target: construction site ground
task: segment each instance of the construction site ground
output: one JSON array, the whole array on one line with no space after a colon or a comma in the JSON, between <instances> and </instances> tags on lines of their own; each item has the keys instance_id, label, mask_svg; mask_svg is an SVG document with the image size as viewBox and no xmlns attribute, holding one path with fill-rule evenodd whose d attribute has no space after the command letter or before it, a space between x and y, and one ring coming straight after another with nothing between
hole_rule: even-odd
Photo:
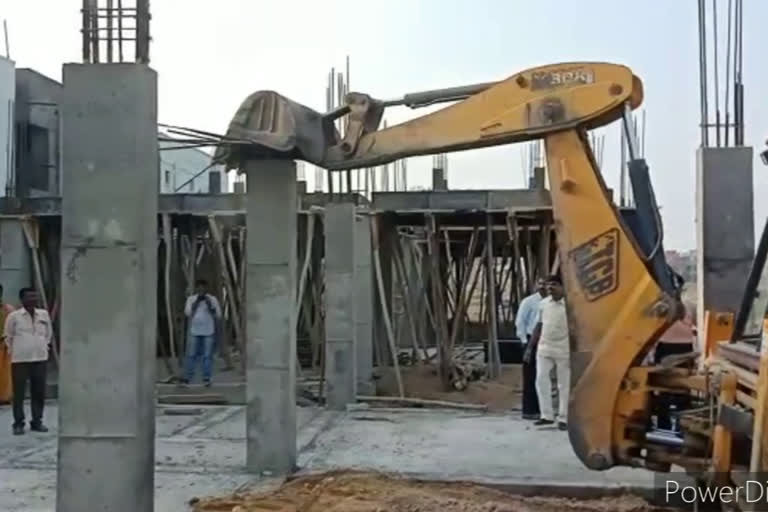
<instances>
[{"instance_id":1,"label":"construction site ground","mask_svg":"<svg viewBox=\"0 0 768 512\"><path fill-rule=\"evenodd\" d=\"M445 390L437 374L437 369L436 365L415 364L401 368L404 393L406 397L481 405L487 405L489 411L497 412L519 410L521 403L522 392L521 383L521 365L504 365L500 378L493 380L479 380L470 382L466 389L460 391L454 390ZM394 373L391 369L377 369L381 374L376 384L378 395L387 396L398 396L397 382Z\"/></svg>"},{"instance_id":2,"label":"construction site ground","mask_svg":"<svg viewBox=\"0 0 768 512\"><path fill-rule=\"evenodd\" d=\"M301 407L298 411L298 475L311 475L340 469L383 472L436 481L467 481L490 485L513 493L574 496L592 498L625 489L649 491L654 486L652 473L619 467L605 472L590 472L576 459L565 433L553 428L538 428L520 418L518 413L489 413L419 409L375 409L335 412L313 407ZM188 512L190 499L211 496L225 496L240 488L259 493L277 490L283 482L270 475L255 477L245 471L245 409L241 406L159 406L156 414L156 510L164 512ZM48 401L45 420L51 431L46 434L11 435L12 414L9 406L0 406L0 510L10 512L53 512L55 508L57 444L57 402ZM483 510L546 511L563 510L562 502L542 503L538 509L528 502L521 508L450 508L435 497L455 485L417 489L411 484L398 484L397 489L379 479L370 477L352 486L379 488L370 498L384 500L399 496L417 501L402 510ZM571 510L616 510L615 505L635 503L632 498L611 498L603 508L577 508ZM477 494L474 504L492 501L486 491L467 486L462 499ZM381 500L379 508L340 508L323 510L399 510ZM330 495L343 496L353 484L342 479L342 489L329 488ZM626 510L644 511L652 509L643 507Z\"/></svg>"}]
</instances>

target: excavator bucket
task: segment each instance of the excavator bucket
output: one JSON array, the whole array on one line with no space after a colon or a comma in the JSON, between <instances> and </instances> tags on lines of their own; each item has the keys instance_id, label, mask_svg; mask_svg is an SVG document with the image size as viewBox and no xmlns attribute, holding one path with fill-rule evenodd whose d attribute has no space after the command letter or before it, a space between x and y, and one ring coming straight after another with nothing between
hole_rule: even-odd
<instances>
[{"instance_id":1,"label":"excavator bucket","mask_svg":"<svg viewBox=\"0 0 768 512\"><path fill-rule=\"evenodd\" d=\"M273 91L259 91L251 95L243 101L229 125L223 144L217 150L214 156L214 163L225 165L227 170L234 169L241 169L243 161L251 159L298 159L317 164L322 161L327 147L334 145L339 141L339 135L334 125L332 117L320 113L308 107L293 101Z\"/></svg>"}]
</instances>

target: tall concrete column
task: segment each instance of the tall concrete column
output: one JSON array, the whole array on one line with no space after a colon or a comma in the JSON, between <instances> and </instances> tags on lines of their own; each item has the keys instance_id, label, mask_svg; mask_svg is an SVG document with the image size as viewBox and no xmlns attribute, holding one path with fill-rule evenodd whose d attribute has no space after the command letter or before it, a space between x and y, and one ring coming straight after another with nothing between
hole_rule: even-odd
<instances>
[{"instance_id":1,"label":"tall concrete column","mask_svg":"<svg viewBox=\"0 0 768 512\"><path fill-rule=\"evenodd\" d=\"M326 402L329 409L344 410L347 404L356 402L356 354L355 347L356 329L355 230L355 205L351 203L328 203L325 208L325 295L326 315L325 319L326 341L325 375L326 379Z\"/></svg>"},{"instance_id":2,"label":"tall concrete column","mask_svg":"<svg viewBox=\"0 0 768 512\"><path fill-rule=\"evenodd\" d=\"M357 381L357 393L363 395L375 395L375 387L373 379L373 320L374 316L373 307L374 279L372 264L371 231L370 217L366 215L361 215L356 217L354 242L355 246L355 342Z\"/></svg>"},{"instance_id":3,"label":"tall concrete column","mask_svg":"<svg viewBox=\"0 0 768 512\"><path fill-rule=\"evenodd\" d=\"M23 231L22 222L17 219L0 219L0 283L3 287L3 301L12 304L18 304L18 293L21 288L34 285L31 273L31 254Z\"/></svg>"},{"instance_id":4,"label":"tall concrete column","mask_svg":"<svg viewBox=\"0 0 768 512\"><path fill-rule=\"evenodd\" d=\"M751 147L730 147L726 148L700 148L697 153L697 176L696 205L697 231L697 306L699 333L704 335L704 315L707 310L723 313L735 313L739 307L754 256L753 151Z\"/></svg>"},{"instance_id":5,"label":"tall concrete column","mask_svg":"<svg viewBox=\"0 0 768 512\"><path fill-rule=\"evenodd\" d=\"M294 318L296 314L297 219L296 169L293 161L274 160L256 160L246 162L247 184L246 220L247 226L247 332L247 365L246 388L247 412L247 466L249 471L285 474L293 471L296 463L296 395L295 384L296 334Z\"/></svg>"},{"instance_id":6,"label":"tall concrete column","mask_svg":"<svg viewBox=\"0 0 768 512\"><path fill-rule=\"evenodd\" d=\"M157 295L157 224L159 185L159 158L157 136L157 74L145 65L131 64L87 65L65 64L62 107L63 125L62 277L61 364L60 370L57 511L108 510L112 512L152 511L154 507L155 376Z\"/></svg>"}]
</instances>

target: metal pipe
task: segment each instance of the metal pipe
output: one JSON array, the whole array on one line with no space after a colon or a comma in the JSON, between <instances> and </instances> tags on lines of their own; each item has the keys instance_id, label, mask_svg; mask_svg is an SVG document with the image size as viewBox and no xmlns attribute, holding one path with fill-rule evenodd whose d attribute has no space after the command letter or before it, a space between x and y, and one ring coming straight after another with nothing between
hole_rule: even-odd
<instances>
[{"instance_id":1,"label":"metal pipe","mask_svg":"<svg viewBox=\"0 0 768 512\"><path fill-rule=\"evenodd\" d=\"M9 40L8 29L7 20L3 20L4 36L5 44L6 58L10 60L10 53Z\"/></svg>"},{"instance_id":2,"label":"metal pipe","mask_svg":"<svg viewBox=\"0 0 768 512\"><path fill-rule=\"evenodd\" d=\"M136 63L149 64L150 19L149 4L149 0L137 0L136 9L137 15L136 24L137 28L136 37Z\"/></svg>"},{"instance_id":3,"label":"metal pipe","mask_svg":"<svg viewBox=\"0 0 768 512\"><path fill-rule=\"evenodd\" d=\"M712 0L713 18L713 43L714 75L714 84L715 114L715 126L716 142L717 148L721 146L720 128L719 91L718 45L717 26L717 13L716 0Z\"/></svg>"},{"instance_id":4,"label":"metal pipe","mask_svg":"<svg viewBox=\"0 0 768 512\"><path fill-rule=\"evenodd\" d=\"M727 148L729 144L729 135L731 128L729 124L730 93L731 75L731 52L732 6L732 0L728 0L727 27L726 60L726 73L725 77L726 87L724 100L725 114L725 123L724 144Z\"/></svg>"},{"instance_id":5,"label":"metal pipe","mask_svg":"<svg viewBox=\"0 0 768 512\"><path fill-rule=\"evenodd\" d=\"M98 6L98 0L90 0L90 14L91 24L90 43L91 43L93 63L100 63L100 48L99 35L100 31L99 27Z\"/></svg>"},{"instance_id":6,"label":"metal pipe","mask_svg":"<svg viewBox=\"0 0 768 512\"><path fill-rule=\"evenodd\" d=\"M623 113L623 127L626 135L628 154L628 159L631 161L637 159L639 155L637 147L637 141L638 141L636 133L634 119L633 119L631 107L629 103L625 103L625 107Z\"/></svg>"},{"instance_id":7,"label":"metal pipe","mask_svg":"<svg viewBox=\"0 0 768 512\"><path fill-rule=\"evenodd\" d=\"M122 23L123 17L123 13L122 0L117 0L118 12L117 11L118 16L117 20L118 24L118 46L119 62L124 62L123 47L123 27Z\"/></svg>"},{"instance_id":8,"label":"metal pipe","mask_svg":"<svg viewBox=\"0 0 768 512\"><path fill-rule=\"evenodd\" d=\"M91 59L90 44L90 27L89 4L89 0L83 0L82 5L82 58L84 63L89 63Z\"/></svg>"},{"instance_id":9,"label":"metal pipe","mask_svg":"<svg viewBox=\"0 0 768 512\"><path fill-rule=\"evenodd\" d=\"M657 430L647 432L645 437L647 441L664 445L678 447L682 447L684 443L684 440L671 431L657 429Z\"/></svg>"},{"instance_id":10,"label":"metal pipe","mask_svg":"<svg viewBox=\"0 0 768 512\"><path fill-rule=\"evenodd\" d=\"M708 148L708 130L707 126L708 120L708 101L707 88L706 37L706 9L704 0L698 0L698 19L699 41L699 57L700 79L701 126L701 145Z\"/></svg>"},{"instance_id":11,"label":"metal pipe","mask_svg":"<svg viewBox=\"0 0 768 512\"><path fill-rule=\"evenodd\" d=\"M107 0L107 9L108 13L107 20L107 61L112 64L113 61L113 25L114 17L113 0Z\"/></svg>"},{"instance_id":12,"label":"metal pipe","mask_svg":"<svg viewBox=\"0 0 768 512\"><path fill-rule=\"evenodd\" d=\"M462 86L417 92L405 94L402 98L386 100L382 102L384 107L405 105L411 108L419 108L435 104L461 100L484 91L500 82L488 82Z\"/></svg>"},{"instance_id":13,"label":"metal pipe","mask_svg":"<svg viewBox=\"0 0 768 512\"><path fill-rule=\"evenodd\" d=\"M620 135L620 194L619 203L622 207L626 206L626 188L627 190L626 181L626 136L624 131L622 128Z\"/></svg>"},{"instance_id":14,"label":"metal pipe","mask_svg":"<svg viewBox=\"0 0 768 512\"><path fill-rule=\"evenodd\" d=\"M744 83L742 80L742 76L744 60L744 4L743 0L737 0L739 8L739 90L739 137L738 146L744 146Z\"/></svg>"}]
</instances>

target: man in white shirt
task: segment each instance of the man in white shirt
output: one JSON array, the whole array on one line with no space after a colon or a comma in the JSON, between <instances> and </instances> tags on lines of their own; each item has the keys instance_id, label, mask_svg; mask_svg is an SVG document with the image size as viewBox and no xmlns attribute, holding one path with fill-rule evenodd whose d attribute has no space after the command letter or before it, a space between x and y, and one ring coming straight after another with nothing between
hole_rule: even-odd
<instances>
[{"instance_id":1,"label":"man in white shirt","mask_svg":"<svg viewBox=\"0 0 768 512\"><path fill-rule=\"evenodd\" d=\"M541 278L536 282L536 291L522 300L518 309L515 321L517 334L525 350L532 337L535 327L538 322L538 309L540 301L547 296L547 292L545 280ZM522 400L522 418L534 420L539 418L540 411L536 388L536 355L534 350L530 357L523 359L522 372L523 395Z\"/></svg>"},{"instance_id":2,"label":"man in white shirt","mask_svg":"<svg viewBox=\"0 0 768 512\"><path fill-rule=\"evenodd\" d=\"M549 296L539 303L539 320L533 334L529 349L536 352L537 369L536 386L541 412L541 416L535 425L548 425L554 423L554 415L552 403L552 384L550 376L551 371L555 367L557 376L559 409L558 414L558 426L560 430L567 430L567 416L570 385L570 351L568 321L562 283L559 276L553 276L547 281ZM532 354L527 351L526 356L530 358Z\"/></svg>"},{"instance_id":3,"label":"man in white shirt","mask_svg":"<svg viewBox=\"0 0 768 512\"><path fill-rule=\"evenodd\" d=\"M208 286L205 280L201 279L196 282L196 293L188 297L185 306L185 314L188 318L189 332L187 342L185 376L181 383L187 384L193 379L198 362L202 359L203 380L206 386L210 386L212 373L214 344L216 331L216 323L221 317L221 310L218 300L208 292Z\"/></svg>"},{"instance_id":4,"label":"man in white shirt","mask_svg":"<svg viewBox=\"0 0 768 512\"><path fill-rule=\"evenodd\" d=\"M45 400L46 382L46 370L50 344L53 338L53 328L48 312L44 309L37 308L38 299L36 291L32 288L23 288L18 292L22 307L8 314L4 326L4 340L11 354L13 397L13 435L24 435L25 418L24 413L24 403L27 381L30 385L31 409L32 419L29 429L36 432L48 432L42 421Z\"/></svg>"}]
</instances>

